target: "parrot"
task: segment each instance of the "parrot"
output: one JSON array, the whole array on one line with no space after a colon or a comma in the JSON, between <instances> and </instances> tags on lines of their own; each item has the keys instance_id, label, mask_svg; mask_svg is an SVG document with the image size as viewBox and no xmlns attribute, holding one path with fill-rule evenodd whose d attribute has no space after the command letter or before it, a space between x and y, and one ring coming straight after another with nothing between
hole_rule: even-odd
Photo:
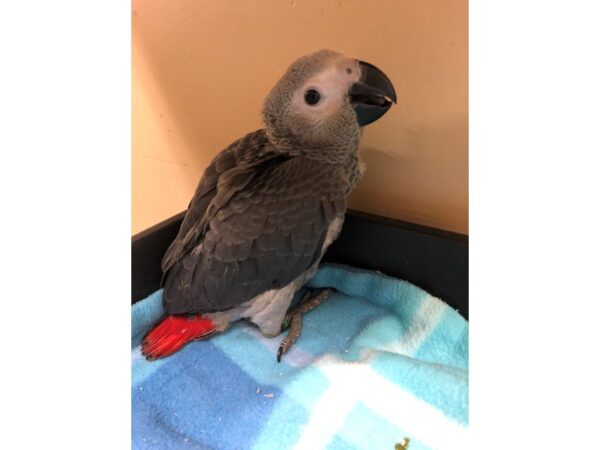
<instances>
[{"instance_id":1,"label":"parrot","mask_svg":"<svg viewBox=\"0 0 600 450\"><path fill-rule=\"evenodd\" d=\"M293 62L268 94L262 108L262 128L247 134L228 146L214 158L201 177L178 232L162 258L162 295L163 317L142 339L141 352L149 361L171 355L190 342L222 333L236 321L244 320L254 324L263 335L270 338L278 336L290 321L293 329L278 349L277 361L299 334L300 316L320 303L332 290L328 289L311 299L309 293L296 307L291 307L295 293L315 274L322 256L340 232L347 207L347 199L365 169L358 152L362 128L378 120L397 102L396 92L388 76L374 65L327 48L302 57Z\"/></svg>"}]
</instances>

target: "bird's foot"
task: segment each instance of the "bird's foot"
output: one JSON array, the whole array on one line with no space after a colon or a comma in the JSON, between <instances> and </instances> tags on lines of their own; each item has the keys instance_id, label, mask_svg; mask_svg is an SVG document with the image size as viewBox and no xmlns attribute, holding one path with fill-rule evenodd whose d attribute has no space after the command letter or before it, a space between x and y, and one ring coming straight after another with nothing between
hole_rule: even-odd
<instances>
[{"instance_id":1,"label":"bird's foot","mask_svg":"<svg viewBox=\"0 0 600 450\"><path fill-rule=\"evenodd\" d=\"M277 361L280 362L282 357L297 340L301 334L302 324L302 315L312 310L330 296L333 291L331 288L326 288L316 295L312 295L309 291L297 305L290 309L286 315L282 324L282 330L289 328L288 335L284 338L279 347L277 354Z\"/></svg>"}]
</instances>

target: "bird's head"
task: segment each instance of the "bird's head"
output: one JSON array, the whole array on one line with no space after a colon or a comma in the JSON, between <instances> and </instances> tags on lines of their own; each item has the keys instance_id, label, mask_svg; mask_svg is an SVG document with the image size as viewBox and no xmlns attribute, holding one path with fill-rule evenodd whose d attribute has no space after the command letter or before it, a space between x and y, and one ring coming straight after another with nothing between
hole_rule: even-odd
<instances>
[{"instance_id":1,"label":"bird's head","mask_svg":"<svg viewBox=\"0 0 600 450\"><path fill-rule=\"evenodd\" d=\"M372 65L330 50L322 50L316 53L297 59L273 88L266 99L263 109L263 118L269 137L274 144L283 147L298 146L304 148L314 148L344 150L356 148L360 135L360 129L382 117L397 99L394 88L388 77L380 70Z\"/></svg>"}]
</instances>

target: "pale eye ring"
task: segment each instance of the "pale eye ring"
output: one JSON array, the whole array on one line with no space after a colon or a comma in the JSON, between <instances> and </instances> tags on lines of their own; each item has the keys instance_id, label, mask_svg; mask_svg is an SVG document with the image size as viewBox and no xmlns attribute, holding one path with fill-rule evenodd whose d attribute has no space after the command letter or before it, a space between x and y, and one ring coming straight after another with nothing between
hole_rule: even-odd
<instances>
[{"instance_id":1,"label":"pale eye ring","mask_svg":"<svg viewBox=\"0 0 600 450\"><path fill-rule=\"evenodd\" d=\"M317 90L313 89L309 89L305 92L304 99L307 105L313 106L319 103L320 99L321 99L321 95Z\"/></svg>"}]
</instances>

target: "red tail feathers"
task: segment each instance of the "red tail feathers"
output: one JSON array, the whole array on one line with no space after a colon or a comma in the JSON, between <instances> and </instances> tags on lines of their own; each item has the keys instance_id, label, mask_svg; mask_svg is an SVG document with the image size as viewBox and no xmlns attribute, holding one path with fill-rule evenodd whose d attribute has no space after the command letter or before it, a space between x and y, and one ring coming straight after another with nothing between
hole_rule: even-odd
<instances>
[{"instance_id":1,"label":"red tail feathers","mask_svg":"<svg viewBox=\"0 0 600 450\"><path fill-rule=\"evenodd\" d=\"M212 321L200 315L190 316L175 316L171 315L166 318L146 334L142 341L141 349L143 354L147 359L152 360L162 358L171 355L180 349L189 342L207 337L213 334L217 331Z\"/></svg>"}]
</instances>

